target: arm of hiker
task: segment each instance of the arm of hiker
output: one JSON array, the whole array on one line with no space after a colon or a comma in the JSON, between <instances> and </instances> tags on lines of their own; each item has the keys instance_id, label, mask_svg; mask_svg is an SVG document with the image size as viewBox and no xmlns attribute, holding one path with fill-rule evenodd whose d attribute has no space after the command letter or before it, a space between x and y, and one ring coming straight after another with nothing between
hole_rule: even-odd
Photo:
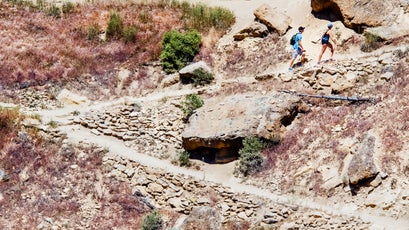
<instances>
[{"instance_id":1,"label":"arm of hiker","mask_svg":"<svg viewBox=\"0 0 409 230\"><path fill-rule=\"evenodd\" d=\"M330 38L334 45L337 45L337 41L335 37L336 36L334 36L332 31L329 31L329 34Z\"/></svg>"},{"instance_id":2,"label":"arm of hiker","mask_svg":"<svg viewBox=\"0 0 409 230\"><path fill-rule=\"evenodd\" d=\"M298 45L299 45L299 49L300 47L303 52L305 51L305 50L302 44L302 42L300 39Z\"/></svg>"}]
</instances>

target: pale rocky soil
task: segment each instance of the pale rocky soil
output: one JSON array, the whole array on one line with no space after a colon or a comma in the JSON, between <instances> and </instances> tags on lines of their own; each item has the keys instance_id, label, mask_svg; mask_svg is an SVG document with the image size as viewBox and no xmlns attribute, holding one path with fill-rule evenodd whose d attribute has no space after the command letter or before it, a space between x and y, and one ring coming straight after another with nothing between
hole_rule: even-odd
<instances>
[{"instance_id":1,"label":"pale rocky soil","mask_svg":"<svg viewBox=\"0 0 409 230\"><path fill-rule=\"evenodd\" d=\"M168 156L161 159L156 154L151 156L139 151L115 137L102 135L95 133L75 122L76 116L72 115L74 111L82 115L90 111L104 111L115 107L138 103L148 108L163 104L164 98L174 98L176 102L183 96L199 90L186 87L181 88L163 89L140 98L126 97L107 102L94 102L77 105L65 105L61 108L51 110L33 111L41 116L44 125L51 121L55 121L59 123L58 129L62 132L66 133L68 142L77 143L93 143L108 149L110 157L120 156L124 159L130 160L146 167L159 169L171 174L179 174L189 176L197 180L204 180L230 188L235 193L245 193L262 197L281 204L298 206L302 208L323 212L330 216L341 216L361 219L355 223L369 222L370 228L365 224L355 228L388 229L408 229L409 223L409 218L397 218L370 208L364 209L359 208L359 204L354 202L354 198L339 198L327 199L320 197L307 197L301 194L279 194L267 189L241 183L240 179L233 176L234 162L222 165L211 165L198 161L194 161L199 169L178 167L170 162L172 156ZM309 57L314 60L318 55L320 46L308 41L314 40L327 23L310 15L311 9L308 2L300 0L290 1L277 0L273 2L264 0L240 1L233 0L229 1L213 0L205 4L222 6L232 10L237 15L237 22L232 29L220 42L220 47L232 41L232 34L246 26L254 19L253 11L263 3L274 4L284 11L293 16L292 30L285 36L290 36L300 24L307 27L303 36L306 38L305 46ZM346 53L337 53L335 58L339 60L356 57L352 48ZM280 63L268 71L283 72L288 68L288 63ZM218 82L213 88L221 87ZM349 229L354 229L354 226L343 227Z\"/></svg>"}]
</instances>

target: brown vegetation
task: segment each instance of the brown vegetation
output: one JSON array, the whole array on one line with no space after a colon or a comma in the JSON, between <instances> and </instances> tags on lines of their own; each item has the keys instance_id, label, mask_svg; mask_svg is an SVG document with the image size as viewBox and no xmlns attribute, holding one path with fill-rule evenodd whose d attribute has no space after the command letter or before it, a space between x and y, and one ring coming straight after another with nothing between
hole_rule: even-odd
<instances>
[{"instance_id":1,"label":"brown vegetation","mask_svg":"<svg viewBox=\"0 0 409 230\"><path fill-rule=\"evenodd\" d=\"M0 113L1 120L0 133L0 153L0 169L7 173L8 179L0 182L0 223L0 227L4 229L20 228L25 229L33 229L40 225L57 223L69 228L74 228L85 225L95 228L109 229L113 227L128 226L140 226L142 216L149 210L137 198L132 195L129 185L112 178L103 177L104 170L102 159L105 153L103 149L92 146L78 148L74 146L47 141L49 138L28 130L19 129L19 120L20 116L16 110L2 109ZM92 215L86 210L93 210ZM48 223L51 218L52 222Z\"/></svg>"},{"instance_id":2,"label":"brown vegetation","mask_svg":"<svg viewBox=\"0 0 409 230\"><path fill-rule=\"evenodd\" d=\"M163 34L171 29L180 30L190 28L193 20L183 18L183 12L187 6L174 5L165 1L147 4L127 2L95 2L91 4L76 5L74 9L58 18L29 4L17 5L2 1L0 5L2 16L0 20L0 28L2 32L0 53L3 53L0 75L0 83L5 88L22 88L49 83L65 84L74 80L78 81L87 80L86 74L92 75L99 84L106 87L113 86L115 82L112 73L117 67L137 68L143 64L158 60L162 48L161 43ZM211 63L211 56L210 51L226 28L212 29L205 27L209 25L197 25L202 27L197 29L203 32L204 42L204 50L198 55ZM128 33L124 39L120 38L104 40L101 36L106 32L112 11L122 19L123 26ZM131 38L133 31L135 38Z\"/></svg>"},{"instance_id":3,"label":"brown vegetation","mask_svg":"<svg viewBox=\"0 0 409 230\"><path fill-rule=\"evenodd\" d=\"M164 9L157 6L144 5L121 2L113 3L104 3L100 2L90 5L78 5L76 10L59 18L52 17L41 11L34 11L21 7L16 7L10 3L2 2L1 7L5 17L1 17L2 44L1 53L4 53L1 75L0 77L2 84L10 86L18 82L20 86L41 85L49 81L56 82L70 81L70 79L77 78L86 73L98 76L104 75L118 66L141 64L157 59L160 53L160 45L163 33L172 28L181 28L180 13L175 9ZM126 43L120 40L114 40L105 42L101 40L91 40L87 38L89 27L97 25L101 30L98 34L103 33L108 23L109 15L113 8L123 17L124 25L137 26L136 43Z\"/></svg>"}]
</instances>

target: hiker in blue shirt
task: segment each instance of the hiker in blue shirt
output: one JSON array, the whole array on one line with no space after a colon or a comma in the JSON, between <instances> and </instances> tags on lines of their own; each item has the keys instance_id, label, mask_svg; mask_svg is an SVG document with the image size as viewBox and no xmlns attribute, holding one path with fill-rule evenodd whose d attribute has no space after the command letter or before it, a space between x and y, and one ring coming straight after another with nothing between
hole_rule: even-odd
<instances>
[{"instance_id":1,"label":"hiker in blue shirt","mask_svg":"<svg viewBox=\"0 0 409 230\"><path fill-rule=\"evenodd\" d=\"M305 50L302 44L302 34L304 31L305 27L300 26L298 29L299 32L296 35L295 39L295 43L293 46L292 58L290 64L289 70L292 71L293 69L294 62L298 56L301 56L301 63L304 63L304 57L303 52L304 54Z\"/></svg>"}]
</instances>

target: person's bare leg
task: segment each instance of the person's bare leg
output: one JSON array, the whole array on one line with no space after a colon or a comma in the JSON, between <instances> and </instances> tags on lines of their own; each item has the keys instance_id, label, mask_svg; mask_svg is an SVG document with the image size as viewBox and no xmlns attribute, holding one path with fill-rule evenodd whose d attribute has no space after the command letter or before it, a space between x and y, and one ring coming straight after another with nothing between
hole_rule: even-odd
<instances>
[{"instance_id":1,"label":"person's bare leg","mask_svg":"<svg viewBox=\"0 0 409 230\"><path fill-rule=\"evenodd\" d=\"M295 59L293 57L290 63L290 67L288 68L293 68L293 66Z\"/></svg>"},{"instance_id":2,"label":"person's bare leg","mask_svg":"<svg viewBox=\"0 0 409 230\"><path fill-rule=\"evenodd\" d=\"M322 56L325 51L327 47L327 45L325 44L321 46L323 47L322 48L318 58L318 63L320 63L322 58Z\"/></svg>"},{"instance_id":3,"label":"person's bare leg","mask_svg":"<svg viewBox=\"0 0 409 230\"><path fill-rule=\"evenodd\" d=\"M331 56L330 60L333 60L333 57L335 49L331 43L328 44L328 45L330 49L331 53Z\"/></svg>"}]
</instances>

